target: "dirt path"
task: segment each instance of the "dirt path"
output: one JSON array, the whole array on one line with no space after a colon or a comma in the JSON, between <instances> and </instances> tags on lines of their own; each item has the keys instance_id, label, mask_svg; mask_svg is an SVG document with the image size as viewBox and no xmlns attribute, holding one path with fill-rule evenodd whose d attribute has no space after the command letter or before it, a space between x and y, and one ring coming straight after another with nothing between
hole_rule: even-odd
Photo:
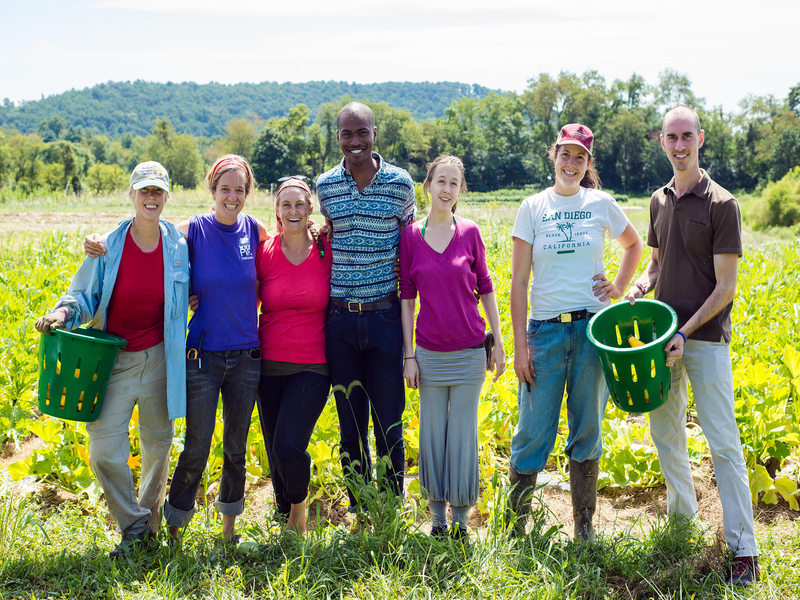
<instances>
[{"instance_id":1,"label":"dirt path","mask_svg":"<svg viewBox=\"0 0 800 600\"><path fill-rule=\"evenodd\" d=\"M645 531L666 514L666 489L664 484L650 488L607 488L599 493L595 524L599 530L609 534L626 530ZM573 523L571 501L567 486L554 477L544 476L546 484L541 491L541 499L548 511L550 524L562 525L565 533L571 536ZM708 463L695 470L695 483L701 518L712 527L722 527L722 509ZM269 479L263 479L246 487L247 504L243 517L250 520L263 521L269 518L274 510L272 485ZM25 495L35 495L46 510L64 502L79 502L77 498L49 485L27 478L12 485L16 492ZM800 513L790 510L784 502L775 506L759 505L755 513L757 530L770 525L789 528L795 526L791 523L800 517ZM28 457L43 444L39 438L32 436L23 441L19 448L9 441L0 450L0 480L9 480L7 470L11 463ZM316 501L310 511L312 526L318 513L325 521L335 524L350 524L350 517L340 501ZM473 508L468 525L481 537L486 536L487 526L486 517ZM211 503L216 493L216 489L213 485L208 494ZM420 520L421 531L429 530L429 523ZM406 487L413 480L406 477ZM113 523L108 521L109 529L114 529Z\"/></svg>"},{"instance_id":2,"label":"dirt path","mask_svg":"<svg viewBox=\"0 0 800 600\"><path fill-rule=\"evenodd\" d=\"M93 212L89 211L75 212L23 211L19 212L0 212L0 233L61 231L72 232L95 232L102 233L114 229L120 221L131 216L126 212ZM165 219L173 223L177 223L189 217L193 213L188 213L184 215L168 215Z\"/></svg>"}]
</instances>

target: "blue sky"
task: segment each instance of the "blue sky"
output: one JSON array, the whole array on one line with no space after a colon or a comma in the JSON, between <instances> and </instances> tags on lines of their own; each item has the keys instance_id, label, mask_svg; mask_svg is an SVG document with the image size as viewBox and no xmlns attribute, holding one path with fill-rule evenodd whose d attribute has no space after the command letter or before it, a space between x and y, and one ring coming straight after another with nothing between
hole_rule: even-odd
<instances>
[{"instance_id":1,"label":"blue sky","mask_svg":"<svg viewBox=\"0 0 800 600\"><path fill-rule=\"evenodd\" d=\"M0 80L0 99L31 100L112 80L234 82L337 80L364 83L391 81L457 81L522 92L529 79L545 72L597 70L609 84L615 79L628 79L634 71L655 85L660 71L670 68L689 75L695 94L706 98L706 105L733 110L747 94L787 97L789 88L800 83L800 54L793 34L779 31L781 23L795 27L800 17L800 1L776 0L770 3L625 1L544 3L537 0L426 0L335 2L331 0L27 0L4 3L0 41L3 76Z\"/></svg>"}]
</instances>

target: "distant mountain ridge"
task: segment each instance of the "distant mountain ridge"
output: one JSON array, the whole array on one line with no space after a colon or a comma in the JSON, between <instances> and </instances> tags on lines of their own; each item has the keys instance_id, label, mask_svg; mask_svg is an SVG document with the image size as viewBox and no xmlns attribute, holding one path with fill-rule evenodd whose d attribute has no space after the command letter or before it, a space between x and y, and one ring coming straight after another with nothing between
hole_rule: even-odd
<instances>
[{"instance_id":1,"label":"distant mountain ridge","mask_svg":"<svg viewBox=\"0 0 800 600\"><path fill-rule=\"evenodd\" d=\"M233 118L256 116L264 119L285 116L293 106L304 102L311 110L312 118L321 104L337 101L344 96L366 101L385 102L395 108L407 108L417 120L441 117L452 101L463 96L481 98L494 91L480 85L451 82L430 83L392 82L369 84L315 81L303 83L282 83L272 82L231 84L157 83L138 80L133 82L109 82L81 90L72 90L36 101L24 102L17 106L7 102L0 106L0 127L17 130L23 133L35 133L42 122L57 114L63 117L68 125L78 125L111 137L127 132L139 135L149 134L157 117L167 117L178 132L199 136L212 136L224 134L224 126Z\"/></svg>"}]
</instances>

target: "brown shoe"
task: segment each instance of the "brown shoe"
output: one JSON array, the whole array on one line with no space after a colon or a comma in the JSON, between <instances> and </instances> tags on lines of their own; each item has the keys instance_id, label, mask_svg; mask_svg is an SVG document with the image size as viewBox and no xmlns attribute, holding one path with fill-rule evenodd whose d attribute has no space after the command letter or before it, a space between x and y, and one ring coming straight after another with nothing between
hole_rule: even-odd
<instances>
[{"instance_id":1,"label":"brown shoe","mask_svg":"<svg viewBox=\"0 0 800 600\"><path fill-rule=\"evenodd\" d=\"M593 516L596 510L597 496L597 482L599 470L599 461L591 461L579 462L569 459L570 489L573 507L574 529L574 536L576 540L589 541L595 538L592 522Z\"/></svg>"},{"instance_id":2,"label":"brown shoe","mask_svg":"<svg viewBox=\"0 0 800 600\"><path fill-rule=\"evenodd\" d=\"M508 501L506 517L509 523L514 521L513 534L516 538L524 535L528 516L531 510L531 499L536 486L537 473L529 474L520 474L513 467L509 466L509 483L511 487L508 497Z\"/></svg>"},{"instance_id":3,"label":"brown shoe","mask_svg":"<svg viewBox=\"0 0 800 600\"><path fill-rule=\"evenodd\" d=\"M760 578L760 570L758 564L758 556L741 556L733 559L729 581L733 585L740 587L748 587Z\"/></svg>"}]
</instances>

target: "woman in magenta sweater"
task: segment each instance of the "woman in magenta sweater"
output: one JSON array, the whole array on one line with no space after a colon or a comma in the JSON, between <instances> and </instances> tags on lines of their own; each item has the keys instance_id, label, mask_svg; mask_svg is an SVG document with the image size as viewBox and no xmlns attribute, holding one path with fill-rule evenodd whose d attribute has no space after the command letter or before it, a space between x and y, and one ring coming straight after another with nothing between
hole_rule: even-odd
<instances>
[{"instance_id":1,"label":"woman in magenta sweater","mask_svg":"<svg viewBox=\"0 0 800 600\"><path fill-rule=\"evenodd\" d=\"M267 450L278 514L287 519L287 528L303 534L306 527L306 501L310 477L311 460L307 448L312 432L328 398L330 383L325 344L325 316L330 294L332 254L325 236L315 236L308 226L308 218L313 209L310 190L301 178L293 177L284 181L277 190L275 204L280 234L261 245L256 255L256 269L259 282L258 295L261 305L258 333L262 356L258 403L261 424Z\"/></svg>"},{"instance_id":2,"label":"woman in magenta sweater","mask_svg":"<svg viewBox=\"0 0 800 600\"><path fill-rule=\"evenodd\" d=\"M405 354L404 376L410 389L419 388L420 408L419 470L420 484L428 501L433 520L432 535L441 538L448 533L446 506L449 501L453 516L452 535L465 538L469 508L477 502L479 487L477 420L479 400L487 369L496 371L495 380L504 372L505 358L498 309L491 278L486 264L484 246L477 224L454 214L459 196L466 188L463 163L454 156L442 155L429 164L422 190L431 196L431 207L428 217L404 230L400 244L400 295ZM486 325L478 310L476 292L480 299L496 342L487 362L483 345ZM420 309L416 324L416 353L413 344L416 295L420 295Z\"/></svg>"}]
</instances>

